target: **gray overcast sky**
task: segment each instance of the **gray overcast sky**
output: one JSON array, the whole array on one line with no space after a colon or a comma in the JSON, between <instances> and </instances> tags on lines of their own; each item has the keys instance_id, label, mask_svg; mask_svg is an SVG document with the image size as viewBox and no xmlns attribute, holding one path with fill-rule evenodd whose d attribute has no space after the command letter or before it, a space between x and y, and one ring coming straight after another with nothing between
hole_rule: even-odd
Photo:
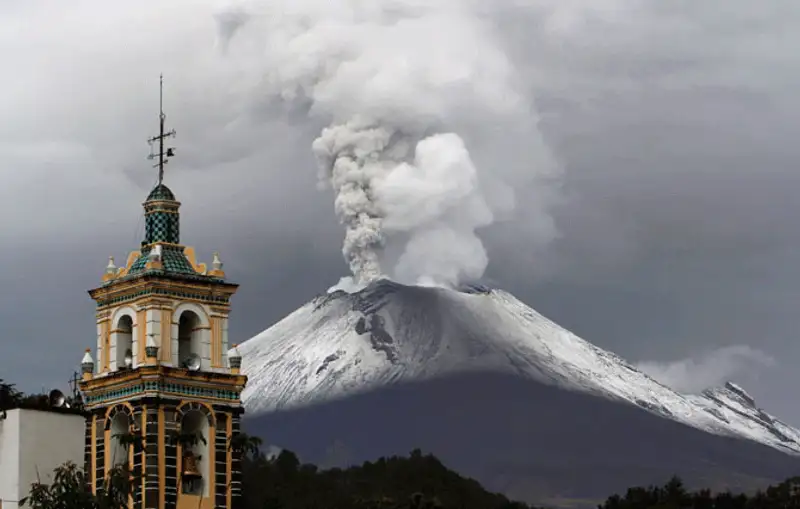
<instances>
[{"instance_id":1,"label":"gray overcast sky","mask_svg":"<svg viewBox=\"0 0 800 509\"><path fill-rule=\"evenodd\" d=\"M491 258L487 278L578 334L637 363L645 362L651 372L691 390L732 376L754 394L762 407L798 425L800 412L792 392L800 380L794 365L800 354L796 331L800 272L797 268L799 200L798 101L800 5L793 1L755 2L502 0L483 7L536 101L541 130L562 168L562 200L551 210L560 237L541 248L519 233L529 221L522 208L515 220L482 231ZM122 2L37 0L0 2L0 58L5 70L0 86L0 376L28 390L64 384L86 346L94 346L93 304L85 291L97 284L110 254L121 263L142 238L141 204L156 176L146 160L146 140L157 128L157 74L165 71L167 120L177 131L178 156L168 171L168 183L182 202L182 238L206 260L219 249L230 278L243 284L234 304L231 332L238 342L252 336L346 275L341 253L342 228L332 215L332 194L316 190L316 165L309 146L323 124L265 101L252 123L238 119L254 83L232 83L216 70L220 58L213 15L219 4L193 0ZM514 163L512 148L496 164Z\"/></svg>"}]
</instances>

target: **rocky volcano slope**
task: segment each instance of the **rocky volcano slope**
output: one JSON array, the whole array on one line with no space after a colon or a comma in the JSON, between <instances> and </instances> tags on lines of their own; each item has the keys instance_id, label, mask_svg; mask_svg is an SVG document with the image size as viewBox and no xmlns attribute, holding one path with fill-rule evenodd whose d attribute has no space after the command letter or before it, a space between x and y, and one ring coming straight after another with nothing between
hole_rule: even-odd
<instances>
[{"instance_id":1,"label":"rocky volcano slope","mask_svg":"<svg viewBox=\"0 0 800 509\"><path fill-rule=\"evenodd\" d=\"M800 472L800 432L760 410L741 388L733 384L698 395L682 395L657 382L617 356L575 336L505 292L475 286L461 291L424 287L410 287L383 280L354 295L340 292L319 296L267 330L238 347L249 382L244 397L249 416L245 425L273 443L296 450L310 460L336 464L422 448L435 453L454 468L477 478L491 488L533 500L577 500L598 497L639 482L660 482L676 472L699 484L747 488Z\"/></svg>"}]
</instances>

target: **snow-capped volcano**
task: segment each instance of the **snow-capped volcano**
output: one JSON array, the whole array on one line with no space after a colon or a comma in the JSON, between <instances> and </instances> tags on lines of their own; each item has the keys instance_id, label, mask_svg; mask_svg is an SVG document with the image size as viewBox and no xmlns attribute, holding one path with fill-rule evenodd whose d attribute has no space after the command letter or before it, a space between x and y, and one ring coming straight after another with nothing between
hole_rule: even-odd
<instances>
[{"instance_id":1,"label":"snow-capped volcano","mask_svg":"<svg viewBox=\"0 0 800 509\"><path fill-rule=\"evenodd\" d=\"M758 409L744 390L733 384L698 395L683 395L657 382L616 355L598 348L559 326L504 291L473 286L459 291L441 288L404 286L384 279L353 295L341 291L319 296L262 333L239 346L244 371L250 377L243 398L249 414L284 411L332 401L403 382L418 382L460 373L483 372L505 374L637 406L659 416L717 435L745 438L793 454L800 453L800 432Z\"/></svg>"}]
</instances>

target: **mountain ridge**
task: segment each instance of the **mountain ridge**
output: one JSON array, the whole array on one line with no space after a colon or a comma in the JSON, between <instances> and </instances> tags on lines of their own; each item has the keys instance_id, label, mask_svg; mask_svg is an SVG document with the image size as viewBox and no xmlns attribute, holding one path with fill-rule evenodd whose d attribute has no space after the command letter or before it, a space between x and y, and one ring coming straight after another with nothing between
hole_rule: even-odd
<instances>
[{"instance_id":1,"label":"mountain ridge","mask_svg":"<svg viewBox=\"0 0 800 509\"><path fill-rule=\"evenodd\" d=\"M270 443L295 451L305 460L329 467L349 465L418 448L433 453L453 469L508 497L539 504L594 508L609 494L637 485L662 484L677 474L691 487L751 491L800 473L796 431L760 409L741 387L733 383L695 395L682 395L655 381L613 353L598 348L548 320L504 291L475 285L458 290L406 286L383 280L357 293L334 292L320 295L259 335L238 347L249 382L243 396L247 412L242 424L246 432L266 437Z\"/></svg>"},{"instance_id":2,"label":"mountain ridge","mask_svg":"<svg viewBox=\"0 0 800 509\"><path fill-rule=\"evenodd\" d=\"M755 406L754 399L734 383L704 391L700 395L682 394L654 380L617 355L597 347L562 328L506 292L481 285L462 286L458 291L435 287L408 286L383 279L359 292L349 293L340 290L320 295L259 335L237 347L243 358L243 370L251 378L243 397L247 410L254 413L286 410L342 398L401 381L420 380L473 371L508 373L570 390L577 390L635 405L660 416L718 435L736 436L759 442L791 454L800 454L800 432Z\"/></svg>"}]
</instances>

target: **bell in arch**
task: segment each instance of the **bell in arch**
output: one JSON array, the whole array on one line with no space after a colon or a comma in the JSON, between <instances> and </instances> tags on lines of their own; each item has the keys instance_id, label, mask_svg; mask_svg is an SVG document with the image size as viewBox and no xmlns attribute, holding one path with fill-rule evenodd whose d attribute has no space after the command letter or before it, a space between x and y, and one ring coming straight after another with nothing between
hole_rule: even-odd
<instances>
[{"instance_id":1,"label":"bell in arch","mask_svg":"<svg viewBox=\"0 0 800 509\"><path fill-rule=\"evenodd\" d=\"M202 475L199 470L198 463L198 458L192 451L186 451L183 456L182 467L183 465L182 474L183 480L191 486L197 481L201 479Z\"/></svg>"}]
</instances>

